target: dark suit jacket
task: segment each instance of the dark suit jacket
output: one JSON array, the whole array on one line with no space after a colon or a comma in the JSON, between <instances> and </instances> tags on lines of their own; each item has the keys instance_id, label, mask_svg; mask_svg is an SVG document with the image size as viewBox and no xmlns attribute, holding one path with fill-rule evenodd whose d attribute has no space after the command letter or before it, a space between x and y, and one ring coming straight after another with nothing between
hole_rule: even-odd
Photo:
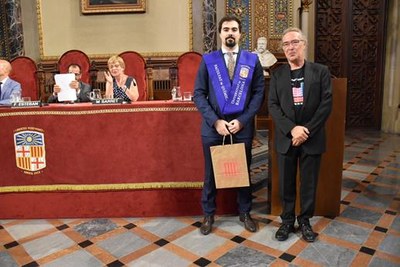
<instances>
[{"instance_id":1,"label":"dark suit jacket","mask_svg":"<svg viewBox=\"0 0 400 267\"><path fill-rule=\"evenodd\" d=\"M264 98L264 81L263 70L258 59L257 60L252 79L246 99L243 112L226 116L222 114L219 108L217 100L211 80L208 73L207 67L203 59L200 64L195 83L194 94L194 101L203 118L201 130L201 135L211 137L219 135L214 127L214 123L219 119L230 121L237 118L242 124L245 127L235 135L239 138L252 138L254 131L254 117L261 106ZM240 49L236 61L238 62L240 55L244 52ZM219 49L220 56L223 57L223 53Z\"/></svg>"},{"instance_id":2,"label":"dark suit jacket","mask_svg":"<svg viewBox=\"0 0 400 267\"><path fill-rule=\"evenodd\" d=\"M74 102L90 102L90 99L88 95L91 90L91 86L88 84L81 82L80 81L80 86L81 88L79 93L77 96L77 100ZM48 103L58 103L58 97L52 94L49 98L48 101Z\"/></svg>"},{"instance_id":3,"label":"dark suit jacket","mask_svg":"<svg viewBox=\"0 0 400 267\"><path fill-rule=\"evenodd\" d=\"M304 74L304 102L299 125L306 127L310 132L308 140L302 144L305 153L310 154L322 154L325 150L325 132L324 125L331 111L332 101L332 93L330 72L326 66L319 64L305 61ZM291 145L291 135L290 131L296 126L294 105L292 93L290 70L290 66L288 64L280 67L272 72L269 91L268 103L269 111L275 124L275 144L278 153L286 153L289 149Z\"/></svg>"}]
</instances>

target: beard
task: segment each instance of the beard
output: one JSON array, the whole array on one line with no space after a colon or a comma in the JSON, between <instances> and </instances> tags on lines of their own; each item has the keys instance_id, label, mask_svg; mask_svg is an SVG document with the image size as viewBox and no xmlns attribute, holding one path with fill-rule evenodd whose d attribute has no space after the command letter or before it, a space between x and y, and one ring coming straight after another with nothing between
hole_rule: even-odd
<instances>
[{"instance_id":1,"label":"beard","mask_svg":"<svg viewBox=\"0 0 400 267\"><path fill-rule=\"evenodd\" d=\"M227 37L225 40L225 45L230 48L232 48L236 46L236 40L232 37Z\"/></svg>"}]
</instances>

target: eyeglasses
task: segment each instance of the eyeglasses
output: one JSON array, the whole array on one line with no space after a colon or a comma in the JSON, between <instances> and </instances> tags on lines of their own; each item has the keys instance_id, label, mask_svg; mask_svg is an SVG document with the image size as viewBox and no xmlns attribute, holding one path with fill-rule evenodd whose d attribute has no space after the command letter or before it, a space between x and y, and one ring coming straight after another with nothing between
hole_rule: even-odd
<instances>
[{"instance_id":1,"label":"eyeglasses","mask_svg":"<svg viewBox=\"0 0 400 267\"><path fill-rule=\"evenodd\" d=\"M283 42L282 47L284 49L290 48L289 47L291 44L294 48L295 47L299 46L300 42L305 40L294 39L294 40L286 42Z\"/></svg>"},{"instance_id":2,"label":"eyeglasses","mask_svg":"<svg viewBox=\"0 0 400 267\"><path fill-rule=\"evenodd\" d=\"M69 72L70 74L74 74L76 78L77 77L81 75L81 73L77 73Z\"/></svg>"}]
</instances>

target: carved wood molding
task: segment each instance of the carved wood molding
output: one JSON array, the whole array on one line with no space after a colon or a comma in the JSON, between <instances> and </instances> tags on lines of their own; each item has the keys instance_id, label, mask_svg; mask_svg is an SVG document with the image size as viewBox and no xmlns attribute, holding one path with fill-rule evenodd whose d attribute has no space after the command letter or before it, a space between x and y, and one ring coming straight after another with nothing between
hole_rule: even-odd
<instances>
[{"instance_id":1,"label":"carved wood molding","mask_svg":"<svg viewBox=\"0 0 400 267\"><path fill-rule=\"evenodd\" d=\"M382 101L383 89L385 32L387 0L334 0L316 0L316 16L315 57L316 61L329 66L332 74L338 77L348 77L348 90L346 122L348 127L365 127L380 128L382 112Z\"/></svg>"}]
</instances>

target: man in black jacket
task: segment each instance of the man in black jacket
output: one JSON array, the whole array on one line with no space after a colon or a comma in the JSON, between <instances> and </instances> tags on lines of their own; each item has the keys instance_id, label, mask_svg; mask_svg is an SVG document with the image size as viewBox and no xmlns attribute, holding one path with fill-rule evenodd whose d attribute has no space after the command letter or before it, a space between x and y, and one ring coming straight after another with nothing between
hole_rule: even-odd
<instances>
[{"instance_id":1,"label":"man in black jacket","mask_svg":"<svg viewBox=\"0 0 400 267\"><path fill-rule=\"evenodd\" d=\"M297 166L300 166L300 214L296 217L302 233L303 239L311 243L317 238L308 220L314 215L318 175L320 167L321 155L325 150L325 123L331 111L332 101L332 93L330 72L326 66L306 61L305 55L307 40L299 28L289 28L284 33L282 39L282 47L289 64L282 66L274 71L271 78L268 101L269 111L275 124L275 141L278 160L280 191L280 195L282 203L282 211L281 215L282 223L275 236L277 240L282 241L286 240L291 232L295 231L294 224L296 219L295 211Z\"/></svg>"}]
</instances>

